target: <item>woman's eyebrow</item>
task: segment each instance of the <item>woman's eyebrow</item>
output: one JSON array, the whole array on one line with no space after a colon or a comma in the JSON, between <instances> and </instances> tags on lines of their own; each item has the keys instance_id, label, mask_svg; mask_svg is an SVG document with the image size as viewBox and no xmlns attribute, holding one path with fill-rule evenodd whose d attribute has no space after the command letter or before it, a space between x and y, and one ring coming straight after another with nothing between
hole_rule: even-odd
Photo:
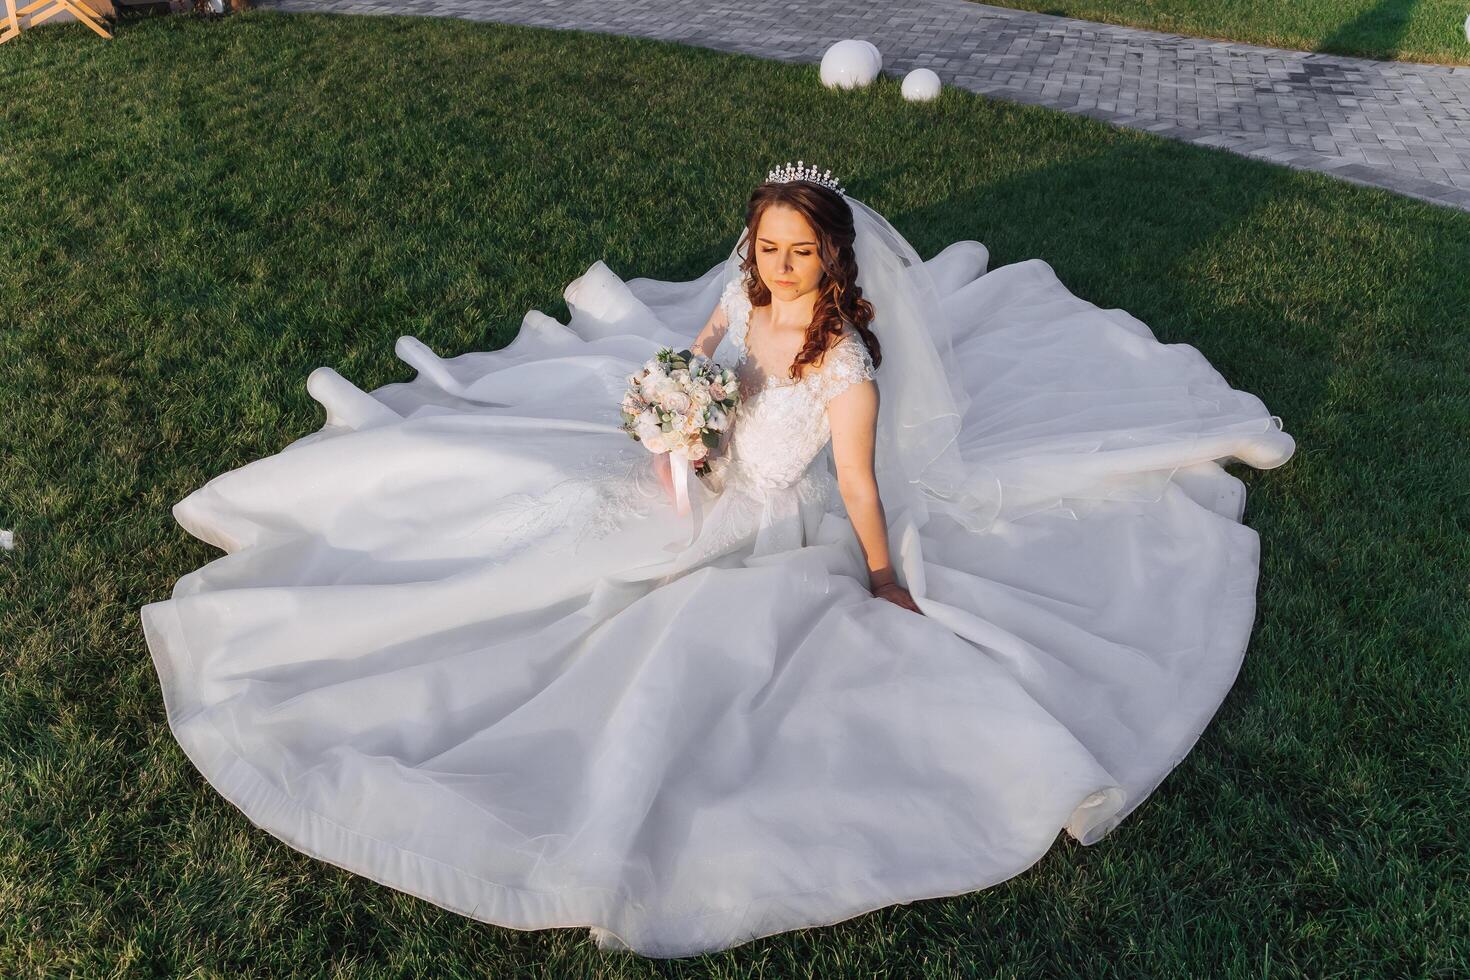
<instances>
[{"instance_id":1,"label":"woman's eyebrow","mask_svg":"<svg viewBox=\"0 0 1470 980\"><path fill-rule=\"evenodd\" d=\"M817 243L810 241L805 241L792 243L794 245L814 245ZM766 238L758 238L758 241L765 242L771 244L778 244L775 242Z\"/></svg>"}]
</instances>

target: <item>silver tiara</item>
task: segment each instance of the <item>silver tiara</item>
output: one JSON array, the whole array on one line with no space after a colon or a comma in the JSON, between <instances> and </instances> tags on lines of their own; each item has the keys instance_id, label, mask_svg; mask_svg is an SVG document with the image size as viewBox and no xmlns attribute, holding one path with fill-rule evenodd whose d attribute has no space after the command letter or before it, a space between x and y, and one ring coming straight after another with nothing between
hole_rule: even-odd
<instances>
[{"instance_id":1,"label":"silver tiara","mask_svg":"<svg viewBox=\"0 0 1470 980\"><path fill-rule=\"evenodd\" d=\"M802 161L798 160L795 169L788 160L784 168L777 168L770 171L766 182L784 183L796 180L802 180L817 183L845 196L845 191L831 174L830 169L819 173L815 167L807 168Z\"/></svg>"}]
</instances>

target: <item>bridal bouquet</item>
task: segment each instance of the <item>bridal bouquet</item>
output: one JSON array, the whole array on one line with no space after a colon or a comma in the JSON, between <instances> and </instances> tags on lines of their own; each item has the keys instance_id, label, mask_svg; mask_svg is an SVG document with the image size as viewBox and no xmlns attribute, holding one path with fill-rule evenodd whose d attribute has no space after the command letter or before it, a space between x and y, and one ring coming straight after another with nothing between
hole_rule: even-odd
<instances>
[{"instance_id":1,"label":"bridal bouquet","mask_svg":"<svg viewBox=\"0 0 1470 980\"><path fill-rule=\"evenodd\" d=\"M739 398L734 372L688 350L677 351L662 346L639 373L629 376L629 387L621 402L622 428L653 453L670 452L672 462L681 456L699 475L709 471L709 452L719 446L721 434L729 429Z\"/></svg>"},{"instance_id":2,"label":"bridal bouquet","mask_svg":"<svg viewBox=\"0 0 1470 980\"><path fill-rule=\"evenodd\" d=\"M689 470L701 475L710 469L709 453L720 444L721 434L729 429L739 398L737 381L733 372L687 349L676 352L667 346L659 348L641 371L629 377L629 388L621 400L622 428L654 454L668 453L676 505L680 514L690 513Z\"/></svg>"}]
</instances>

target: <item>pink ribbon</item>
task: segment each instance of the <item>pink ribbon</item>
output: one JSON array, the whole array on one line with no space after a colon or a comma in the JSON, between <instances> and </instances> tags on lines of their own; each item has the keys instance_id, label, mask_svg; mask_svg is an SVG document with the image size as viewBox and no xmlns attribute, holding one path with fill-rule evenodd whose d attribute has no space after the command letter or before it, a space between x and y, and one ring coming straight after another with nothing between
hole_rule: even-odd
<instances>
[{"instance_id":1,"label":"pink ribbon","mask_svg":"<svg viewBox=\"0 0 1470 980\"><path fill-rule=\"evenodd\" d=\"M685 516L690 513L689 484L691 477L691 467L687 456L677 452L669 452L669 459L678 515Z\"/></svg>"},{"instance_id":2,"label":"pink ribbon","mask_svg":"<svg viewBox=\"0 0 1470 980\"><path fill-rule=\"evenodd\" d=\"M703 521L701 499L697 488L691 491L691 484L699 478L693 474L693 468L687 456L670 451L661 454L668 464L668 475L678 515L691 517L688 540L667 544L664 549L677 553L694 544L700 537Z\"/></svg>"}]
</instances>

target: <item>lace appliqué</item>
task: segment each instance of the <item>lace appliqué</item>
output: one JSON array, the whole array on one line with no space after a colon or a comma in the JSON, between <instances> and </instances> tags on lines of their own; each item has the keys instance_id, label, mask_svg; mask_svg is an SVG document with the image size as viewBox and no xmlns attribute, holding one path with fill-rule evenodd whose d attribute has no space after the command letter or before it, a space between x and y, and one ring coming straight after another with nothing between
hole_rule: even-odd
<instances>
[{"instance_id":1,"label":"lace appliqu\u00e9","mask_svg":"<svg viewBox=\"0 0 1470 980\"><path fill-rule=\"evenodd\" d=\"M853 329L849 327L845 336L827 352L814 384L814 393L824 406L853 384L876 378L876 370L866 346Z\"/></svg>"},{"instance_id":2,"label":"lace appliqu\u00e9","mask_svg":"<svg viewBox=\"0 0 1470 980\"><path fill-rule=\"evenodd\" d=\"M663 505L667 496L653 468L654 457L640 446L634 446L587 459L573 467L566 477L536 493L516 493L503 496L474 534L495 537L494 560L502 561L534 547L547 553L575 552L589 542L603 538L636 520L650 516L655 508Z\"/></svg>"}]
</instances>

